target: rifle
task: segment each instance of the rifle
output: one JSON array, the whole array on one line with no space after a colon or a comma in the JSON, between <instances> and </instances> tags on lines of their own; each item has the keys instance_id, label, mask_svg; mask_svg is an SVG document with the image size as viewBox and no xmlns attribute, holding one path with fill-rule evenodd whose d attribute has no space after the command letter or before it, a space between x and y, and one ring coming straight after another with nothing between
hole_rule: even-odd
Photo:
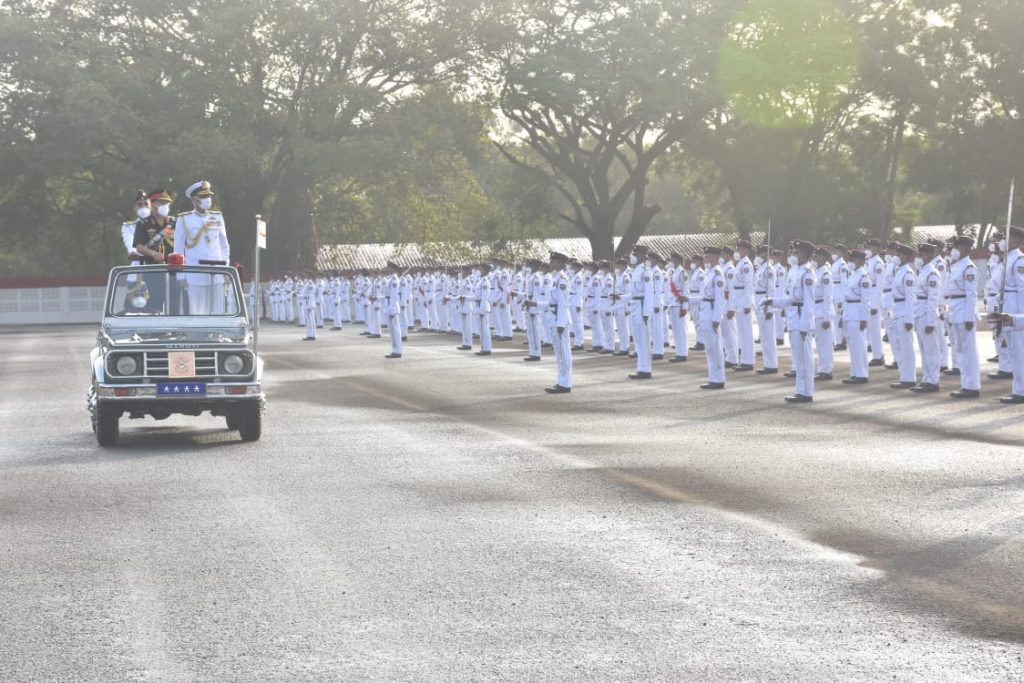
<instances>
[{"instance_id":1,"label":"rifle","mask_svg":"<svg viewBox=\"0 0 1024 683\"><path fill-rule=\"evenodd\" d=\"M1015 190L1015 177L1011 181L1007 214L1007 219L1005 232L1007 243L1007 252L1004 256L1004 262L1003 267L1004 271L1000 289L999 306L999 318L996 324L996 335L1001 336L1003 325L1003 317L1005 310L1005 297L1007 276L1009 272L1008 247L1010 229L1012 222L1013 203Z\"/></svg>"}]
</instances>

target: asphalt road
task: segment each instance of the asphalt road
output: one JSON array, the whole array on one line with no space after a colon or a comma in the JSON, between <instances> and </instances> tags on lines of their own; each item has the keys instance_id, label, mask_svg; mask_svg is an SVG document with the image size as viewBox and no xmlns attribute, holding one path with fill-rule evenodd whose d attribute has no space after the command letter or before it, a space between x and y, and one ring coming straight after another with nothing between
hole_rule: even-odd
<instances>
[{"instance_id":1,"label":"asphalt road","mask_svg":"<svg viewBox=\"0 0 1024 683\"><path fill-rule=\"evenodd\" d=\"M876 373L863 387L820 386L813 406L786 406L780 399L793 389L784 378L732 378L725 392L699 392L705 369L700 355L681 365L656 364L654 382L629 382L629 361L589 354L576 357L576 389L566 397L540 393L555 380L553 361L525 365L520 342L502 344L491 359L457 352L455 337L413 334L400 361L385 361L386 340L366 340L352 327L304 344L296 326L264 329L269 407L262 442L244 445L214 417L122 422L122 446L101 450L90 431L85 405L93 327L0 329L0 680L252 679L409 680L1024 680L1024 410L996 402L1005 385L984 384L982 401L962 403L887 389L895 372Z\"/></svg>"}]
</instances>

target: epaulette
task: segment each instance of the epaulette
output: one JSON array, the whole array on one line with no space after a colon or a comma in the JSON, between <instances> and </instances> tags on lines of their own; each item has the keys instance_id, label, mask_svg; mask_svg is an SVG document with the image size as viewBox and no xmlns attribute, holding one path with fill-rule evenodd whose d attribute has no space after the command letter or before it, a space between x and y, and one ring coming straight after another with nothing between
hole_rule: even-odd
<instances>
[{"instance_id":1,"label":"epaulette","mask_svg":"<svg viewBox=\"0 0 1024 683\"><path fill-rule=\"evenodd\" d=\"M189 211L183 212L179 214L178 213L178 217L183 217L185 216L194 214L195 213L194 209Z\"/></svg>"}]
</instances>

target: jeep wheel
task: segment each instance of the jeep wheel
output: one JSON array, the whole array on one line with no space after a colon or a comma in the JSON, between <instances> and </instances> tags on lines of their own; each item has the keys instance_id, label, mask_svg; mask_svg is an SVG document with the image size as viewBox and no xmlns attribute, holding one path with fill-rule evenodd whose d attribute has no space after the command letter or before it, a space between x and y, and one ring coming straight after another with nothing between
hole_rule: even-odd
<instances>
[{"instance_id":1,"label":"jeep wheel","mask_svg":"<svg viewBox=\"0 0 1024 683\"><path fill-rule=\"evenodd\" d=\"M101 403L95 406L93 424L98 444L104 447L108 447L115 446L119 439L119 421L120 413L116 408Z\"/></svg>"},{"instance_id":2,"label":"jeep wheel","mask_svg":"<svg viewBox=\"0 0 1024 683\"><path fill-rule=\"evenodd\" d=\"M240 417L240 411L235 410L231 410L225 416L227 428L230 431L238 431L241 427L242 421Z\"/></svg>"},{"instance_id":3,"label":"jeep wheel","mask_svg":"<svg viewBox=\"0 0 1024 683\"><path fill-rule=\"evenodd\" d=\"M237 428L240 434L242 441L247 442L257 441L261 438L262 424L262 409L258 402L252 401L239 406L238 411L235 418L237 422Z\"/></svg>"}]
</instances>

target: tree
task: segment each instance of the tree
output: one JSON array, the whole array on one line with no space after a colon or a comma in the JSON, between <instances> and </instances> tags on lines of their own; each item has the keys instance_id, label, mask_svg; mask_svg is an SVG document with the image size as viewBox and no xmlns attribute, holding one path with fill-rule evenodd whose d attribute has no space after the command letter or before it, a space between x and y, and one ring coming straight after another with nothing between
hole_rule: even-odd
<instances>
[{"instance_id":1,"label":"tree","mask_svg":"<svg viewBox=\"0 0 1024 683\"><path fill-rule=\"evenodd\" d=\"M492 14L509 39L488 47L488 60L480 76L492 78L497 106L514 127L514 137L537 156L567 208L560 216L591 242L594 258L612 258L617 227L624 232L617 253L627 253L661 209L647 202L648 178L655 163L707 112L714 51L713 42L732 2L645 0L603 0L584 3L491 2ZM514 164L534 166L499 140L499 148Z\"/></svg>"}]
</instances>

